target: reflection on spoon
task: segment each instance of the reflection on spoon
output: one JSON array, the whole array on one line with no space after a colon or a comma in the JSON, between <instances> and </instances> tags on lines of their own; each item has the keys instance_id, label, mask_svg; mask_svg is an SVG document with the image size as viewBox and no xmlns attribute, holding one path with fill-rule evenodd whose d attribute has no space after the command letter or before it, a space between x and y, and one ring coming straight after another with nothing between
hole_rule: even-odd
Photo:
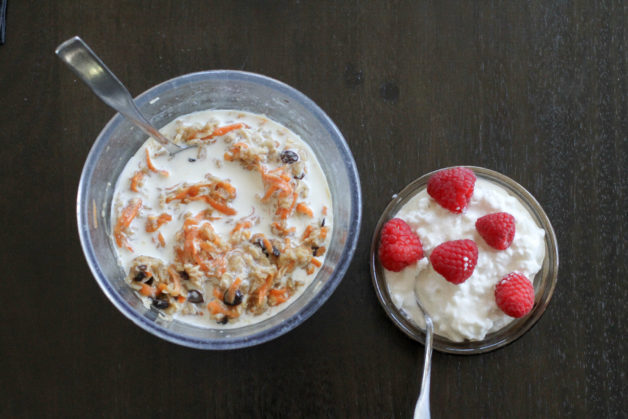
<instances>
[{"instance_id":1,"label":"reflection on spoon","mask_svg":"<svg viewBox=\"0 0 628 419\"><path fill-rule=\"evenodd\" d=\"M153 126L148 121L139 111L127 89L80 37L76 36L59 45L55 51L59 58L71 68L74 72L101 100L124 116L148 135L158 141L171 155L181 150L180 146L170 141Z\"/></svg>"}]
</instances>

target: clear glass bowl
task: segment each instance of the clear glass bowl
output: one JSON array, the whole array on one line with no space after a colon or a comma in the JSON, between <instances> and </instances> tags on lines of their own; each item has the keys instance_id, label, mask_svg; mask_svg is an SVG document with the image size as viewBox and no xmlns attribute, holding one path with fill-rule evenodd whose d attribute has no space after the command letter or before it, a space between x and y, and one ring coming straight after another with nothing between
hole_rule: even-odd
<instances>
[{"instance_id":1,"label":"clear glass bowl","mask_svg":"<svg viewBox=\"0 0 628 419\"><path fill-rule=\"evenodd\" d=\"M502 187L519 200L528 211L539 226L545 230L545 239L546 255L541 269L534 279L535 303L530 313L522 318L513 321L505 327L488 335L481 341L454 342L438 335L434 335L434 349L443 352L457 354L476 354L491 351L509 344L521 336L537 322L545 310L553 293L557 281L558 263L558 249L554 231L547 216L540 205L531 194L516 182L500 173L480 167L466 166L474 171L477 177L494 183ZM396 195L385 209L375 229L370 250L370 267L373 283L378 299L389 317L397 327L414 340L425 343L425 331L410 320L395 306L390 297L384 276L384 269L376 256L381 228L391 218L416 194L427 187L428 180L436 172L430 172L412 182Z\"/></svg>"},{"instance_id":2,"label":"clear glass bowl","mask_svg":"<svg viewBox=\"0 0 628 419\"><path fill-rule=\"evenodd\" d=\"M334 227L324 265L314 280L295 301L274 316L258 323L237 328L223 329L198 328L175 320L164 320L156 310L145 307L135 293L124 281L125 274L118 263L111 237L110 211L115 182L128 160L145 141L146 135L117 113L98 136L87 158L80 181L77 199L77 215L79 235L85 256L96 281L113 304L127 317L139 326L160 338L182 345L202 349L229 349L255 345L275 338L291 330L313 314L328 298L342 279L354 254L359 234L362 204L359 177L353 157L341 133L328 116L311 100L286 84L264 76L238 71L221 70L188 74L169 80L150 89L134 100L153 125L161 127L179 116L206 109L237 109L265 115L294 131L313 149L326 175L332 196Z\"/></svg>"}]
</instances>

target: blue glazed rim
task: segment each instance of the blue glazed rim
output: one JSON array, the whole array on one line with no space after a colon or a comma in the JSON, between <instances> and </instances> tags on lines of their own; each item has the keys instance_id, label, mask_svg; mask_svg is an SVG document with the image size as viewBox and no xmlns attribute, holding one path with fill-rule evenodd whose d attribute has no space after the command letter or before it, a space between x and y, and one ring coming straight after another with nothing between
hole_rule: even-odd
<instances>
[{"instance_id":1,"label":"blue glazed rim","mask_svg":"<svg viewBox=\"0 0 628 419\"><path fill-rule=\"evenodd\" d=\"M315 298L310 299L295 315L268 329L242 337L226 337L219 339L203 339L175 333L141 315L123 299L100 268L95 253L94 246L89 234L89 203L82 197L87 196L88 180L92 177L98 157L107 145L106 141L125 118L118 113L110 120L99 134L88 155L81 174L77 196L77 224L81 246L89 267L100 288L119 311L138 326L152 334L167 341L191 348L221 350L234 349L258 345L276 338L290 331L314 314L328 299L342 280L351 262L356 249L360 231L362 202L359 174L352 154L342 134L333 122L318 105L302 93L284 83L272 78L254 73L231 70L214 70L187 74L170 79L147 90L133 100L140 108L166 91L209 79L227 81L236 80L255 83L269 87L293 99L313 115L320 122L337 145L340 156L346 164L348 171L352 205L346 243L342 251L335 269L328 280L316 294Z\"/></svg>"}]
</instances>

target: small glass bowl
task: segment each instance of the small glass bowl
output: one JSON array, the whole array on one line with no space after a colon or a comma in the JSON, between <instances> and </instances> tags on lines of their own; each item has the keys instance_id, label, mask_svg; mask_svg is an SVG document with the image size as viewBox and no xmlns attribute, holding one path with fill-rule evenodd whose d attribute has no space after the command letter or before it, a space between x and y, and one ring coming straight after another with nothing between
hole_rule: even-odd
<instances>
[{"instance_id":1,"label":"small glass bowl","mask_svg":"<svg viewBox=\"0 0 628 419\"><path fill-rule=\"evenodd\" d=\"M502 329L489 334L482 341L473 341L455 342L435 334L433 348L441 352L456 354L477 354L491 351L507 345L520 337L538 321L547 307L556 285L559 260L557 244L554 231L547 216L540 205L530 193L515 181L497 172L479 167L465 166L473 171L478 178L486 180L502 187L521 202L539 226L545 230L545 239L546 255L541 268L534 279L535 303L530 313L522 318L516 319ZM425 174L412 182L393 198L384 211L375 229L370 250L370 269L374 287L378 298L385 311L395 325L411 338L421 343L425 343L425 332L403 314L395 305L391 299L384 275L384 269L380 264L377 252L381 228L389 219L393 218L410 199L426 187L429 179L436 171Z\"/></svg>"},{"instance_id":2,"label":"small glass bowl","mask_svg":"<svg viewBox=\"0 0 628 419\"><path fill-rule=\"evenodd\" d=\"M332 199L334 224L330 244L322 267L316 277L298 297L276 315L257 323L227 329L198 327L178 321L163 318L157 310L145 307L140 299L124 280L126 275L119 264L111 237L111 205L114 186L124 166L146 139L146 135L117 113L99 134L88 156L81 176L77 198L77 216L79 235L85 257L98 284L113 304L127 317L140 327L165 340L186 346L201 349L231 349L255 345L275 338L291 330L310 316L326 301L342 279L354 254L360 230L362 205L359 177L353 157L342 135L331 119L309 98L286 84L258 74L227 70L219 70L187 74L170 80L153 87L135 99L136 104L153 125L161 127L178 117L192 112L210 109L236 109L264 115L282 124L296 133L311 147L327 177Z\"/></svg>"}]
</instances>

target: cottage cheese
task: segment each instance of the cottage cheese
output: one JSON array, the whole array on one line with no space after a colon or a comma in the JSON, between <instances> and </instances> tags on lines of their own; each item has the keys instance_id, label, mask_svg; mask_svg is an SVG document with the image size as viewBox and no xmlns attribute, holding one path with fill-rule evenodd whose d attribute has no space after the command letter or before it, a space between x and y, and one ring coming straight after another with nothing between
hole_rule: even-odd
<instances>
[{"instance_id":1,"label":"cottage cheese","mask_svg":"<svg viewBox=\"0 0 628 419\"><path fill-rule=\"evenodd\" d=\"M433 320L435 333L456 342L467 340L482 340L489 333L499 330L514 320L502 312L497 306L494 299L494 287L501 278L511 272L520 272L532 281L541 268L545 256L544 231L536 223L530 214L517 199L498 185L483 179L477 179L474 191L466 211L461 214L455 214L443 208L423 190L409 200L394 217L404 219L421 239L425 257L400 272L385 271L385 278L393 303L409 318L421 327L425 327L424 319L415 301L415 289ZM450 283L434 270L429 262L429 256L434 248L444 242L459 239L473 239L478 247L478 260L473 274L464 283L457 285ZM475 228L475 222L479 217L496 212L507 212L515 216L516 232L512 244L505 250L497 250L487 245Z\"/></svg>"}]
</instances>

